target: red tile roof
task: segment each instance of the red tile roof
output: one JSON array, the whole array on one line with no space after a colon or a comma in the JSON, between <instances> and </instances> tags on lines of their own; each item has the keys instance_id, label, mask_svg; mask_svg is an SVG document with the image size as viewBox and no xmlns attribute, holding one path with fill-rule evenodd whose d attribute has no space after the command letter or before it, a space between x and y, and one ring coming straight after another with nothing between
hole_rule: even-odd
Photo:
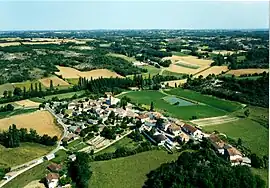
<instances>
[{"instance_id":1,"label":"red tile roof","mask_svg":"<svg viewBox=\"0 0 270 188\"><path fill-rule=\"evenodd\" d=\"M190 125L186 124L184 124L183 127L185 129L192 133L193 133L198 129Z\"/></svg>"},{"instance_id":2,"label":"red tile roof","mask_svg":"<svg viewBox=\"0 0 270 188\"><path fill-rule=\"evenodd\" d=\"M49 173L46 177L46 178L48 181L52 181L54 179L59 179L59 177L60 177L58 173Z\"/></svg>"}]
</instances>

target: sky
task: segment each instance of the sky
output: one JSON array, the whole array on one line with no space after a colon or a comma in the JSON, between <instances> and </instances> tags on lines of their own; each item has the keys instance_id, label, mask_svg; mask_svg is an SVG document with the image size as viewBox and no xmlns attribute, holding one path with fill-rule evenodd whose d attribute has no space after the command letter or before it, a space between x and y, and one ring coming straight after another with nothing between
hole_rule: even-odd
<instances>
[{"instance_id":1,"label":"sky","mask_svg":"<svg viewBox=\"0 0 270 188\"><path fill-rule=\"evenodd\" d=\"M132 1L128 0L124 1L64 1L26 1L19 0L15 1L0 1L0 30L80 30L103 29L246 29L269 28L269 3L266 1L257 2L245 1L187 1L178 0L180 1Z\"/></svg>"}]
</instances>

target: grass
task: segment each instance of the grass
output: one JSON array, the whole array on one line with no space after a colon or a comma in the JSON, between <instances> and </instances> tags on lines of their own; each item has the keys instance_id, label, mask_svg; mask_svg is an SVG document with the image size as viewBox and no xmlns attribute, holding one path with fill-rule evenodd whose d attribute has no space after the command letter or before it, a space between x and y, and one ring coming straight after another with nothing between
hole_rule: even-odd
<instances>
[{"instance_id":1,"label":"grass","mask_svg":"<svg viewBox=\"0 0 270 188\"><path fill-rule=\"evenodd\" d=\"M160 73L161 69L155 67L151 65L146 65L141 68L143 68L147 69L148 72L147 75L150 74L151 75L155 75Z\"/></svg>"},{"instance_id":2,"label":"grass","mask_svg":"<svg viewBox=\"0 0 270 188\"><path fill-rule=\"evenodd\" d=\"M184 75L185 74L173 72L165 70L164 70L162 74L162 75L167 76L174 76L180 78L178 79L182 79Z\"/></svg>"},{"instance_id":3,"label":"grass","mask_svg":"<svg viewBox=\"0 0 270 188\"><path fill-rule=\"evenodd\" d=\"M34 143L21 143L21 146L16 148L5 148L4 146L0 145L0 167L10 167L19 165L37 158L47 154L48 153L54 148Z\"/></svg>"},{"instance_id":4,"label":"grass","mask_svg":"<svg viewBox=\"0 0 270 188\"><path fill-rule=\"evenodd\" d=\"M137 60L133 57L129 57L125 55L121 54L114 53L110 53L106 55L114 57L119 57L129 62L134 62Z\"/></svg>"},{"instance_id":5,"label":"grass","mask_svg":"<svg viewBox=\"0 0 270 188\"><path fill-rule=\"evenodd\" d=\"M56 157L54 159L50 160L55 163L59 164L64 161L65 161L66 158L67 160L68 154L65 152L67 151L60 149L62 150L60 150L57 152L55 154Z\"/></svg>"},{"instance_id":6,"label":"grass","mask_svg":"<svg viewBox=\"0 0 270 188\"><path fill-rule=\"evenodd\" d=\"M128 149L134 148L138 146L138 143L135 142L131 139L127 137L124 137L124 138L119 141L118 141L112 145L105 149L97 153L97 155L105 153L111 153L115 152L118 148L123 147L130 148Z\"/></svg>"},{"instance_id":7,"label":"grass","mask_svg":"<svg viewBox=\"0 0 270 188\"><path fill-rule=\"evenodd\" d=\"M79 78L67 78L69 79L64 79L64 80L73 85L77 85L79 80Z\"/></svg>"},{"instance_id":8,"label":"grass","mask_svg":"<svg viewBox=\"0 0 270 188\"><path fill-rule=\"evenodd\" d=\"M237 56L237 60L238 62L243 61L247 58L243 55L244 56Z\"/></svg>"},{"instance_id":9,"label":"grass","mask_svg":"<svg viewBox=\"0 0 270 188\"><path fill-rule=\"evenodd\" d=\"M24 114L33 112L37 110L38 109L26 109L18 108L20 109L16 109L10 112L0 112L0 119L5 118L16 115Z\"/></svg>"},{"instance_id":10,"label":"grass","mask_svg":"<svg viewBox=\"0 0 270 188\"><path fill-rule=\"evenodd\" d=\"M89 183L89 187L102 188L109 188L113 187L122 188L127 188L125 187L133 188L142 187L144 183L147 178L146 175L151 171L159 167L162 163L170 162L177 159L180 153L173 154L169 154L162 150L153 150L155 151L150 151L137 154L132 156L105 161L93 162L91 164L93 174L91 178Z\"/></svg>"},{"instance_id":11,"label":"grass","mask_svg":"<svg viewBox=\"0 0 270 188\"><path fill-rule=\"evenodd\" d=\"M6 84L4 84L0 85L0 96L2 96L4 91L7 90L8 91L12 91L13 93L14 88L12 84L8 83Z\"/></svg>"},{"instance_id":12,"label":"grass","mask_svg":"<svg viewBox=\"0 0 270 188\"><path fill-rule=\"evenodd\" d=\"M33 81L27 80L29 81L20 82L12 84L15 86L13 87L18 87L22 89L23 91L23 87L26 87L27 92L30 88L31 86L31 82L32 83L33 87L33 89L35 89L35 85L36 83L39 88L39 84L40 82L37 80ZM46 89L45 88L41 83L42 88L42 89Z\"/></svg>"},{"instance_id":13,"label":"grass","mask_svg":"<svg viewBox=\"0 0 270 188\"><path fill-rule=\"evenodd\" d=\"M179 52L173 51L172 54L178 56L186 56L188 55L182 52Z\"/></svg>"},{"instance_id":14,"label":"grass","mask_svg":"<svg viewBox=\"0 0 270 188\"><path fill-rule=\"evenodd\" d=\"M41 164L36 166L29 170L24 173L21 174L11 181L4 186L2 187L5 188L20 188L25 186L31 182L35 180L40 180L45 177L46 174L49 173L49 170L47 170L47 166L51 163L48 161L45 162Z\"/></svg>"},{"instance_id":15,"label":"grass","mask_svg":"<svg viewBox=\"0 0 270 188\"><path fill-rule=\"evenodd\" d=\"M162 99L162 98L166 96L166 95L158 91L133 91L135 92L131 92L121 95L120 98L126 96L130 98L133 102L143 104L150 105L151 101L155 104L154 105L155 109L162 112L181 119L188 120L193 116L197 116L197 118L201 118L217 116L226 115L224 114L228 113L223 110L206 105L202 105L182 106L178 106L169 104L169 103Z\"/></svg>"},{"instance_id":16,"label":"grass","mask_svg":"<svg viewBox=\"0 0 270 188\"><path fill-rule=\"evenodd\" d=\"M79 91L75 92L72 92L60 94L58 94L46 96L44 98L34 97L36 98L31 98L30 100L35 102L39 102L41 103L48 100L52 99L54 97L58 97L60 99L70 98L74 96L75 94L79 96L85 93L85 91Z\"/></svg>"},{"instance_id":17,"label":"grass","mask_svg":"<svg viewBox=\"0 0 270 188\"><path fill-rule=\"evenodd\" d=\"M181 63L182 62L179 62L175 63L175 65L183 67L193 69L197 69L201 67L199 66L189 64Z\"/></svg>"},{"instance_id":18,"label":"grass","mask_svg":"<svg viewBox=\"0 0 270 188\"><path fill-rule=\"evenodd\" d=\"M203 95L197 92L195 92L190 90L186 90L179 88L175 88L165 92L167 93L192 100L200 102L208 105L225 111L230 112L237 111L235 110L241 109L241 104L231 101L219 99L215 97L211 96Z\"/></svg>"}]
</instances>

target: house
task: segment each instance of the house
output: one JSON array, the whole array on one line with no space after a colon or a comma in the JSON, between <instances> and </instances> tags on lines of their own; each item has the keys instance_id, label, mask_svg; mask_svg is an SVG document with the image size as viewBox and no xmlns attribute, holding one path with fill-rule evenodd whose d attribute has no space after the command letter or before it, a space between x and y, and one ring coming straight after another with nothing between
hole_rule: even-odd
<instances>
[{"instance_id":1,"label":"house","mask_svg":"<svg viewBox=\"0 0 270 188\"><path fill-rule=\"evenodd\" d=\"M120 103L120 99L112 97L110 94L106 100L106 104L111 105L116 105L119 101Z\"/></svg>"},{"instance_id":2,"label":"house","mask_svg":"<svg viewBox=\"0 0 270 188\"><path fill-rule=\"evenodd\" d=\"M68 109L74 109L76 107L76 103L72 102L68 104Z\"/></svg>"},{"instance_id":3,"label":"house","mask_svg":"<svg viewBox=\"0 0 270 188\"><path fill-rule=\"evenodd\" d=\"M178 134L179 138L182 142L188 142L190 138L188 135L183 132L182 131L179 135Z\"/></svg>"},{"instance_id":4,"label":"house","mask_svg":"<svg viewBox=\"0 0 270 188\"><path fill-rule=\"evenodd\" d=\"M183 131L192 136L196 138L202 138L202 132L200 130L193 126L186 124L185 123L182 127Z\"/></svg>"},{"instance_id":5,"label":"house","mask_svg":"<svg viewBox=\"0 0 270 188\"><path fill-rule=\"evenodd\" d=\"M53 163L48 166L46 167L52 172L60 172L58 171L62 170L62 166L59 164Z\"/></svg>"},{"instance_id":6,"label":"house","mask_svg":"<svg viewBox=\"0 0 270 188\"><path fill-rule=\"evenodd\" d=\"M75 138L78 136L72 133L70 133L65 137L64 136L63 141L68 142L75 140Z\"/></svg>"},{"instance_id":7,"label":"house","mask_svg":"<svg viewBox=\"0 0 270 188\"><path fill-rule=\"evenodd\" d=\"M227 159L233 163L241 163L243 160L241 152L236 149L236 148L229 145L225 145L227 146L224 146L224 154Z\"/></svg>"},{"instance_id":8,"label":"house","mask_svg":"<svg viewBox=\"0 0 270 188\"><path fill-rule=\"evenodd\" d=\"M70 132L75 133L75 131L80 127L76 126L70 126L68 129Z\"/></svg>"},{"instance_id":9,"label":"house","mask_svg":"<svg viewBox=\"0 0 270 188\"><path fill-rule=\"evenodd\" d=\"M162 144L164 144L167 139L167 137L165 135L161 134L156 134L158 135L154 135L153 138L159 145Z\"/></svg>"},{"instance_id":10,"label":"house","mask_svg":"<svg viewBox=\"0 0 270 188\"><path fill-rule=\"evenodd\" d=\"M98 124L98 120L88 119L87 122L94 125Z\"/></svg>"},{"instance_id":11,"label":"house","mask_svg":"<svg viewBox=\"0 0 270 188\"><path fill-rule=\"evenodd\" d=\"M46 177L46 182L48 186L48 188L56 188L58 186L59 178L59 174L55 173L49 173Z\"/></svg>"},{"instance_id":12,"label":"house","mask_svg":"<svg viewBox=\"0 0 270 188\"><path fill-rule=\"evenodd\" d=\"M209 139L214 148L221 154L224 155L224 150L225 142L220 139L217 135L213 134L209 136Z\"/></svg>"},{"instance_id":13,"label":"house","mask_svg":"<svg viewBox=\"0 0 270 188\"><path fill-rule=\"evenodd\" d=\"M75 134L80 134L81 130L82 129L78 127L75 131Z\"/></svg>"},{"instance_id":14,"label":"house","mask_svg":"<svg viewBox=\"0 0 270 188\"><path fill-rule=\"evenodd\" d=\"M68 157L71 161L75 161L76 160L76 156L77 155L73 154Z\"/></svg>"},{"instance_id":15,"label":"house","mask_svg":"<svg viewBox=\"0 0 270 188\"><path fill-rule=\"evenodd\" d=\"M44 157L44 159L49 161L50 160L54 158L55 158L55 154L53 153L51 154L49 154Z\"/></svg>"},{"instance_id":16,"label":"house","mask_svg":"<svg viewBox=\"0 0 270 188\"><path fill-rule=\"evenodd\" d=\"M144 124L146 125L144 126L152 127L156 126L156 120L146 119L148 120L145 120Z\"/></svg>"},{"instance_id":17,"label":"house","mask_svg":"<svg viewBox=\"0 0 270 188\"><path fill-rule=\"evenodd\" d=\"M171 124L167 127L167 132L168 132L173 135L176 136L181 132L181 127L176 125L176 124L173 123Z\"/></svg>"}]
</instances>

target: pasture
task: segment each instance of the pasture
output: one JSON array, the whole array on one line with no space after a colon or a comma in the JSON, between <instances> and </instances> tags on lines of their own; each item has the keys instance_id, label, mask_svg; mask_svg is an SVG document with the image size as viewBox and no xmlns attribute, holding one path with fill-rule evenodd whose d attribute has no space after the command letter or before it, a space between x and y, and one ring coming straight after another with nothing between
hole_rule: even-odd
<instances>
[{"instance_id":1,"label":"pasture","mask_svg":"<svg viewBox=\"0 0 270 188\"><path fill-rule=\"evenodd\" d=\"M162 73L162 75L167 76L174 76L180 78L181 78L185 75L184 74L173 72L166 70L165 69Z\"/></svg>"},{"instance_id":2,"label":"pasture","mask_svg":"<svg viewBox=\"0 0 270 188\"><path fill-rule=\"evenodd\" d=\"M197 105L187 106L179 106L173 105L163 99L164 97L169 96L158 91L133 91L135 92L131 92L121 95L120 98L126 96L130 98L133 102L150 106L150 103L153 102L155 110L156 110L174 117L186 120L188 120L192 118L192 116L197 116L197 118L201 118L217 116L221 116L227 114L227 112L222 109L220 109L213 107L209 105L201 105L196 101L193 102Z\"/></svg>"},{"instance_id":3,"label":"pasture","mask_svg":"<svg viewBox=\"0 0 270 188\"><path fill-rule=\"evenodd\" d=\"M11 167L19 165L37 158L47 154L48 153L54 148L42 145L35 143L21 143L21 146L17 148L5 148L4 146L0 145L0 167Z\"/></svg>"},{"instance_id":4,"label":"pasture","mask_svg":"<svg viewBox=\"0 0 270 188\"><path fill-rule=\"evenodd\" d=\"M238 76L245 74L252 74L259 73L257 74L262 73L265 71L265 72L269 72L269 69L237 69L235 70L231 70L226 73L226 74Z\"/></svg>"},{"instance_id":5,"label":"pasture","mask_svg":"<svg viewBox=\"0 0 270 188\"><path fill-rule=\"evenodd\" d=\"M213 107L217 109L224 110L222 111L232 112L242 108L242 105L239 103L231 101L220 99L212 96L206 95L201 94L197 92L189 90L185 90L180 88L175 88L177 89L173 89L166 91L165 92L169 94L188 99L200 102Z\"/></svg>"},{"instance_id":6,"label":"pasture","mask_svg":"<svg viewBox=\"0 0 270 188\"><path fill-rule=\"evenodd\" d=\"M168 153L162 150L153 150L155 151L150 151L137 154L132 156L115 159L107 161L92 162L91 165L93 173L91 178L89 182L89 187L102 188L109 188L113 187L122 188L135 188L142 187L144 183L147 178L146 175L151 171L159 167L161 164L173 161L177 159L180 153L170 154L166 154Z\"/></svg>"},{"instance_id":7,"label":"pasture","mask_svg":"<svg viewBox=\"0 0 270 188\"><path fill-rule=\"evenodd\" d=\"M13 83L11 84L15 87L18 87L22 89L23 91L24 86L28 92L29 89L30 91L31 85L32 83L33 89L35 89L35 85L36 83L38 87L40 82L37 80L32 81L28 80L28 81ZM46 89L45 88L42 84L42 89Z\"/></svg>"},{"instance_id":8,"label":"pasture","mask_svg":"<svg viewBox=\"0 0 270 188\"><path fill-rule=\"evenodd\" d=\"M58 136L58 139L61 135L61 130L55 125L53 116L47 111L36 111L31 113L25 114L17 115L2 119L0 119L0 130L4 130L8 129L9 125L16 124L17 128L27 128L28 130L31 128L36 130L38 134L43 135L43 134L47 134L51 136Z\"/></svg>"},{"instance_id":9,"label":"pasture","mask_svg":"<svg viewBox=\"0 0 270 188\"><path fill-rule=\"evenodd\" d=\"M51 76L53 77L49 77L41 79L39 81L41 84L48 88L50 87L50 81L52 81L54 87L61 86L69 86L69 83L63 80L56 76Z\"/></svg>"},{"instance_id":10,"label":"pasture","mask_svg":"<svg viewBox=\"0 0 270 188\"><path fill-rule=\"evenodd\" d=\"M129 57L125 55L122 54L110 53L106 55L114 57L119 57L129 62L134 62L137 60L133 57Z\"/></svg>"},{"instance_id":11,"label":"pasture","mask_svg":"<svg viewBox=\"0 0 270 188\"><path fill-rule=\"evenodd\" d=\"M13 93L14 88L12 84L8 83L6 84L4 84L0 85L0 96L3 96L3 92L6 91L12 91Z\"/></svg>"},{"instance_id":12,"label":"pasture","mask_svg":"<svg viewBox=\"0 0 270 188\"><path fill-rule=\"evenodd\" d=\"M119 75L118 74L107 69L97 69L89 71L87 71L83 72L70 67L57 66L57 67L59 70L59 72L55 72L55 74L60 75L58 76L62 75L62 77L66 79L67 78L76 78L83 77L96 79L102 76L104 78L117 77L121 77L123 76Z\"/></svg>"}]
</instances>

